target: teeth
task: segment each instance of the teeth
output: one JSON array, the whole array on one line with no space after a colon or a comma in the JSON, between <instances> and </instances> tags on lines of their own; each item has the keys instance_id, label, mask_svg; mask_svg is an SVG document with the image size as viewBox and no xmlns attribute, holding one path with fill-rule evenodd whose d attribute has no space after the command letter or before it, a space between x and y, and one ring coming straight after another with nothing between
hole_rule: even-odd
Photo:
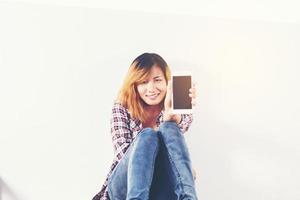
<instances>
[{"instance_id":1,"label":"teeth","mask_svg":"<svg viewBox=\"0 0 300 200\"><path fill-rule=\"evenodd\" d=\"M157 97L158 95L159 94L155 94L153 95L146 95L150 98L153 99Z\"/></svg>"}]
</instances>

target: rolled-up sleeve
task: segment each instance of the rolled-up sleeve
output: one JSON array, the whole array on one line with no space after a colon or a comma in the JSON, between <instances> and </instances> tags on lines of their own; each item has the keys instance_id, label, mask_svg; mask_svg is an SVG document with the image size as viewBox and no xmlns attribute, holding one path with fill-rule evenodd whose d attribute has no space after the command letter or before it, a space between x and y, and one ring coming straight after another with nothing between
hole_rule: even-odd
<instances>
[{"instance_id":1,"label":"rolled-up sleeve","mask_svg":"<svg viewBox=\"0 0 300 200\"><path fill-rule=\"evenodd\" d=\"M183 133L185 133L187 130L188 132L188 130L191 125L193 121L193 115L191 114L181 114L181 120L178 124L178 126L182 132Z\"/></svg>"}]
</instances>

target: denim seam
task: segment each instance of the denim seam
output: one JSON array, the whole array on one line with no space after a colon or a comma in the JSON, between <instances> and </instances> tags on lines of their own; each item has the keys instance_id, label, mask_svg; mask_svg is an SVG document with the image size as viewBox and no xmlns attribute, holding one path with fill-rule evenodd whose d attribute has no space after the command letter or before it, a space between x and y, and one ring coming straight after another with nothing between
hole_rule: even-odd
<instances>
[{"instance_id":1,"label":"denim seam","mask_svg":"<svg viewBox=\"0 0 300 200\"><path fill-rule=\"evenodd\" d=\"M132 148L133 143L131 143L127 150L124 154L121 160L120 159L117 165L116 165L109 178L108 181L107 187L110 192L111 196L113 193L110 188L111 183L114 178L116 174L116 171L123 160L124 158L125 160L126 153L127 155L130 151L130 148Z\"/></svg>"},{"instance_id":2,"label":"denim seam","mask_svg":"<svg viewBox=\"0 0 300 200\"><path fill-rule=\"evenodd\" d=\"M178 176L176 177L179 177L175 179L178 179L179 182L181 187L182 192L185 193L183 188L183 184L182 181L181 176L178 169L175 164L172 158L170 153L169 152L167 148L166 147L168 156L170 163L171 161L172 167L173 165L175 169Z\"/></svg>"},{"instance_id":3,"label":"denim seam","mask_svg":"<svg viewBox=\"0 0 300 200\"><path fill-rule=\"evenodd\" d=\"M113 170L109 178L109 180L112 180L116 173L117 168L118 168L121 163L121 161L123 161L124 158L125 160L125 156L129 151L129 146L127 150L128 151L126 151L121 160L120 159L119 161Z\"/></svg>"},{"instance_id":4,"label":"denim seam","mask_svg":"<svg viewBox=\"0 0 300 200\"><path fill-rule=\"evenodd\" d=\"M107 187L108 191L108 195L110 199L114 199L112 193L111 189L110 188L109 186L108 188L109 184L108 183Z\"/></svg>"},{"instance_id":5,"label":"denim seam","mask_svg":"<svg viewBox=\"0 0 300 200\"><path fill-rule=\"evenodd\" d=\"M159 139L157 142L157 146L154 152L153 159L152 157L153 163L151 167L152 172L153 172L152 174L154 174L154 169L155 163L156 158L159 147ZM151 185L153 180L153 175L150 177L150 185L148 187L149 189L148 193L148 197L149 199L149 194ZM136 137L133 142L138 138L139 137ZM157 134L157 132L156 132L152 134ZM140 135L141 131L140 133L137 135Z\"/></svg>"},{"instance_id":6,"label":"denim seam","mask_svg":"<svg viewBox=\"0 0 300 200\"><path fill-rule=\"evenodd\" d=\"M111 183L113 179L115 176L118 165L119 167L120 161L118 164L114 169L114 170L110 176L109 180L108 181L107 188L109 192L109 195L110 199L115 199L113 197L113 193L110 186L111 186Z\"/></svg>"},{"instance_id":7,"label":"denim seam","mask_svg":"<svg viewBox=\"0 0 300 200\"><path fill-rule=\"evenodd\" d=\"M150 183L150 186L148 188L152 187L151 186L153 179L154 170L155 166L154 168L155 164L156 158L159 147L159 141L158 139L157 147L156 147L154 155L152 159L154 161L151 167L152 173L153 171ZM154 133L157 134L157 132ZM150 190L149 188L149 193L150 191ZM149 194L148 197L149 199Z\"/></svg>"}]
</instances>

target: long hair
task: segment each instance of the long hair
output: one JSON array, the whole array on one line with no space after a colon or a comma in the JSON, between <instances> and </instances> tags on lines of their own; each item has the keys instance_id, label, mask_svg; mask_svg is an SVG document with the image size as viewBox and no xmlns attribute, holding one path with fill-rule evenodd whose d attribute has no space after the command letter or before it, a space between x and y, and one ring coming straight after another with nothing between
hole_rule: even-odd
<instances>
[{"instance_id":1,"label":"long hair","mask_svg":"<svg viewBox=\"0 0 300 200\"><path fill-rule=\"evenodd\" d=\"M146 105L141 98L137 90L137 85L144 81L150 73L151 68L155 65L161 68L164 75L166 81L170 81L170 69L166 62L160 55L153 53L144 53L134 59L134 60L130 66L128 71L125 77L124 82L118 94L117 101L123 105L124 107L128 109L132 117L138 119L142 122L145 122L148 116L144 109ZM162 106L163 108L163 101Z\"/></svg>"}]
</instances>

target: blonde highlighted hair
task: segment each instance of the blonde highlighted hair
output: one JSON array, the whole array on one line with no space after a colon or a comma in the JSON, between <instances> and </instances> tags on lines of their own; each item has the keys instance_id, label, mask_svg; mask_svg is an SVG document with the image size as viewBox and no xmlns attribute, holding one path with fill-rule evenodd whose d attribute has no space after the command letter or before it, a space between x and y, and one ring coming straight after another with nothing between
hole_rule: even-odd
<instances>
[{"instance_id":1,"label":"blonde highlighted hair","mask_svg":"<svg viewBox=\"0 0 300 200\"><path fill-rule=\"evenodd\" d=\"M119 92L117 100L120 103L126 108L128 109L132 117L138 119L142 122L145 122L148 116L144 109L146 105L140 97L137 89L137 85L144 81L149 74L151 69L155 65L160 67L164 75L166 81L170 81L170 69L166 62L160 55L153 53L144 53L134 59L134 60L130 66L128 71L125 77L124 82ZM163 100L161 105L163 109Z\"/></svg>"}]
</instances>

